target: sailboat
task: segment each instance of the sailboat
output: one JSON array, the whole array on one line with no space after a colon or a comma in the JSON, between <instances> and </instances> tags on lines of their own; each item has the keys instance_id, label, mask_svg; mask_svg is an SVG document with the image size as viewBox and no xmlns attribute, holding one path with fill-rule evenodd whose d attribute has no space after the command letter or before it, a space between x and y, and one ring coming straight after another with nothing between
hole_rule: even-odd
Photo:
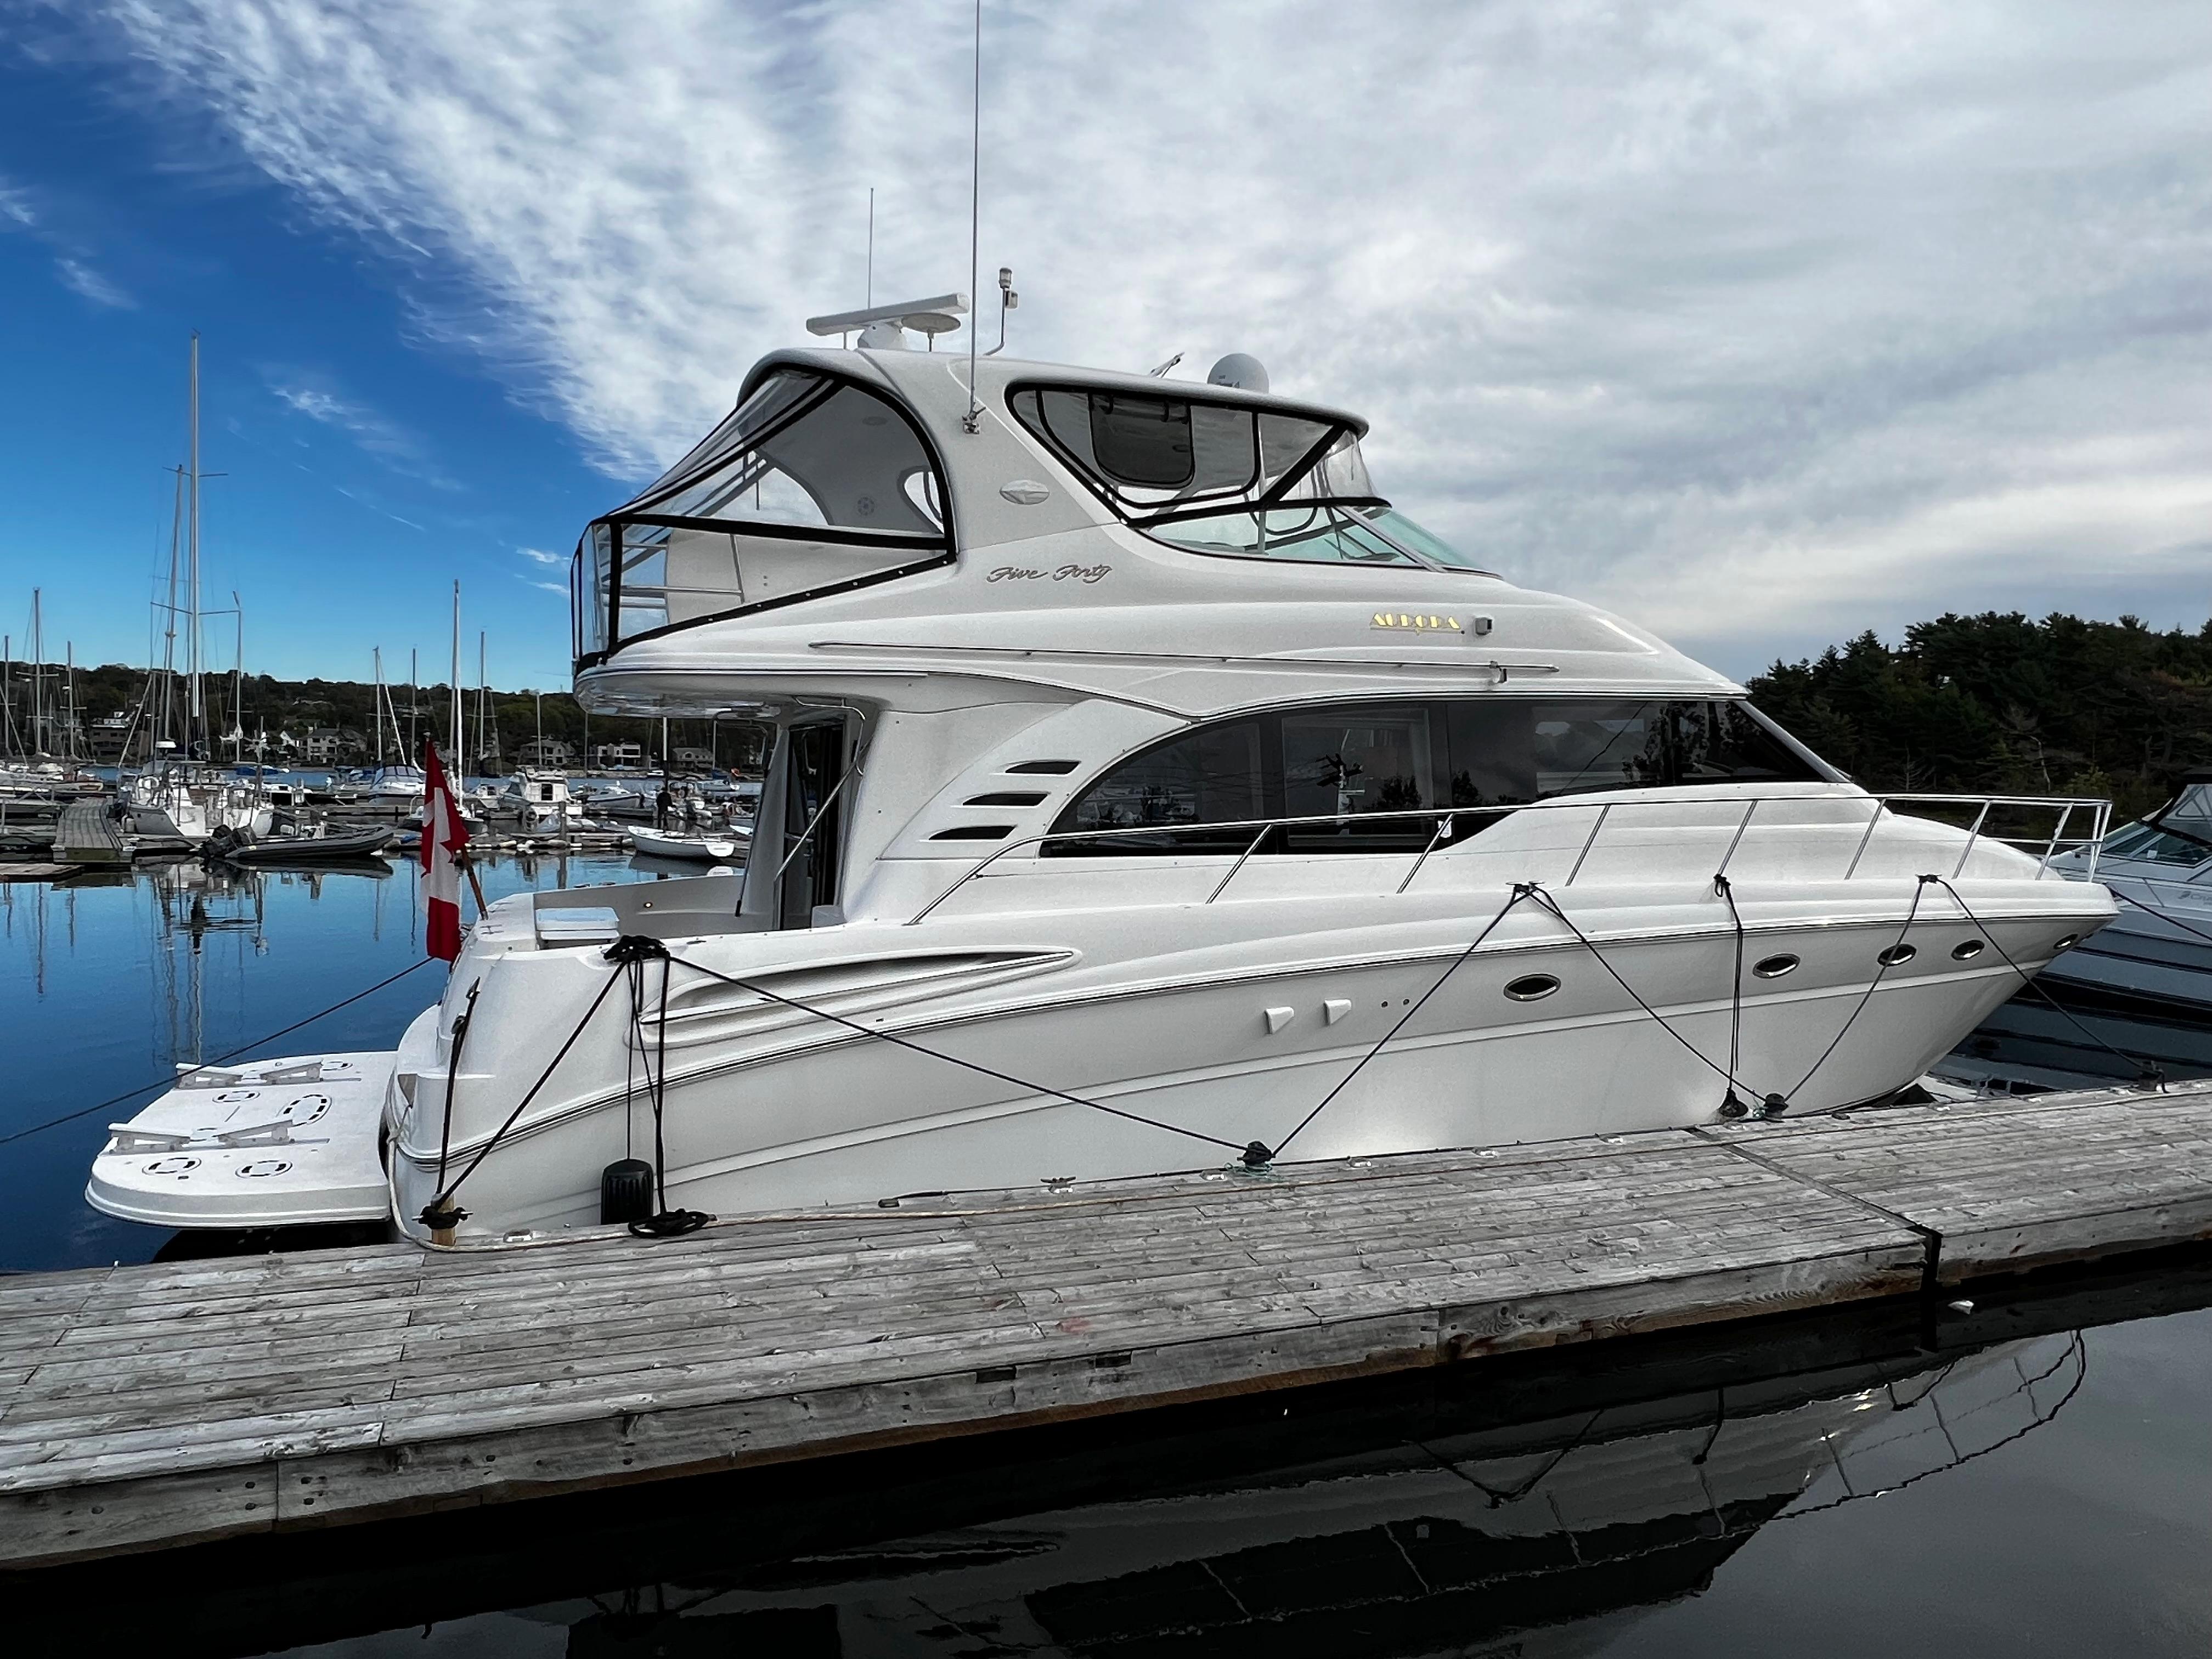
<instances>
[{"instance_id":1,"label":"sailboat","mask_svg":"<svg viewBox=\"0 0 2212 1659\"><path fill-rule=\"evenodd\" d=\"M188 412L189 460L179 471L178 514L173 531L167 614L166 683L148 769L120 790L116 808L127 830L140 843L200 848L220 830L251 834L268 829L270 809L258 790L216 764L204 673L200 550L199 335L194 331L190 343ZM181 618L186 659L181 672L174 665L175 635ZM242 622L240 674L242 696Z\"/></svg>"}]
</instances>

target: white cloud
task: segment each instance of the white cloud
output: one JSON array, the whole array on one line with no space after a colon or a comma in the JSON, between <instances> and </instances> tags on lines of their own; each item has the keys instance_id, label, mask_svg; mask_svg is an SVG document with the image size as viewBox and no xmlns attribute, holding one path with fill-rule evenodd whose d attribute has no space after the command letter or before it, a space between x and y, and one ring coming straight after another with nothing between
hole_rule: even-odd
<instances>
[{"instance_id":1,"label":"white cloud","mask_svg":"<svg viewBox=\"0 0 2212 1659\"><path fill-rule=\"evenodd\" d=\"M568 556L531 547L518 547L515 550L520 556L544 566L567 566L570 562Z\"/></svg>"},{"instance_id":2,"label":"white cloud","mask_svg":"<svg viewBox=\"0 0 2212 1659\"><path fill-rule=\"evenodd\" d=\"M64 285L94 304L108 308L136 308L137 301L80 258L65 256L55 259L56 272Z\"/></svg>"},{"instance_id":3,"label":"white cloud","mask_svg":"<svg viewBox=\"0 0 2212 1659\"><path fill-rule=\"evenodd\" d=\"M439 469L430 457L428 446L419 435L368 405L345 396L326 376L310 371L264 365L261 374L271 395L290 411L344 434L364 451L397 472L443 490L459 490L461 486Z\"/></svg>"},{"instance_id":4,"label":"white cloud","mask_svg":"<svg viewBox=\"0 0 2212 1659\"><path fill-rule=\"evenodd\" d=\"M1774 6L1766 0L1691 0L1659 10L1565 0L1351 8L1316 0L1205 7L991 0L986 20L983 265L1018 270L1017 351L1139 368L1183 349L1187 374L1231 348L1256 351L1283 389L1359 407L1376 422L1370 453L1382 488L1518 579L1618 605L1696 645L1848 632L1938 607L2138 586L2203 608L2171 548L2199 540L2212 432L2212 10L2192 0ZM877 296L967 286L967 9L869 0L830 8L741 8L711 0L550 1L523 18L489 0L399 0L344 9L301 0L107 0L128 51L316 210L405 262L426 328L486 355L521 397L558 415L611 473L649 474L720 413L757 354L799 337L802 317L860 298L865 192L878 187Z\"/></svg>"},{"instance_id":5,"label":"white cloud","mask_svg":"<svg viewBox=\"0 0 2212 1659\"><path fill-rule=\"evenodd\" d=\"M57 280L84 299L106 309L136 309L137 300L94 267L82 249L76 246L71 238L57 233L46 221L29 191L0 175L0 232L10 231L27 234L57 252L52 264Z\"/></svg>"}]
</instances>

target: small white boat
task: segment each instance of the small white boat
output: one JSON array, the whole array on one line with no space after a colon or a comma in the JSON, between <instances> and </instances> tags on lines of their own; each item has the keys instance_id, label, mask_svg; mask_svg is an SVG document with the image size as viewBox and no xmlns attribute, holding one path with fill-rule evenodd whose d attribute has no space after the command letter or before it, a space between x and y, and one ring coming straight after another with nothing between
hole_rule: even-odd
<instances>
[{"instance_id":1,"label":"small white boat","mask_svg":"<svg viewBox=\"0 0 2212 1659\"><path fill-rule=\"evenodd\" d=\"M740 829L718 830L699 833L656 830L640 826L626 831L636 852L656 857L726 864L741 856L750 842L750 831Z\"/></svg>"}]
</instances>

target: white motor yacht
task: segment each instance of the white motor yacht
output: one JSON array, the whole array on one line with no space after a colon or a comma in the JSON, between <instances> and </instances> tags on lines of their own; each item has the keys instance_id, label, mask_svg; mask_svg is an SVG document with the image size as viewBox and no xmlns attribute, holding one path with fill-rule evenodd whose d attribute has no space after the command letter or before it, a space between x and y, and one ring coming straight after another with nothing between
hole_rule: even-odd
<instances>
[{"instance_id":1,"label":"white motor yacht","mask_svg":"<svg viewBox=\"0 0 2212 1659\"><path fill-rule=\"evenodd\" d=\"M486 817L514 818L520 832L529 836L559 836L587 824L581 805L573 795L568 775L557 769L526 768L518 770L496 793L489 793L480 802Z\"/></svg>"},{"instance_id":2,"label":"white motor yacht","mask_svg":"<svg viewBox=\"0 0 2212 1659\"><path fill-rule=\"evenodd\" d=\"M412 765L398 764L376 768L368 777L366 795L367 800L380 805L421 807L425 798L428 781L421 769Z\"/></svg>"},{"instance_id":3,"label":"white motor yacht","mask_svg":"<svg viewBox=\"0 0 2212 1659\"><path fill-rule=\"evenodd\" d=\"M574 562L576 693L594 711L643 717L757 719L775 732L744 872L495 902L393 1056L381 1123L391 1217L412 1237L486 1244L606 1220L874 1202L894 1195L1644 1130L1878 1101L1901 1089L2054 956L2112 920L2110 895L2051 870L2061 834L2024 853L1991 831L1990 802L1871 796L1771 725L1735 684L1631 623L1567 598L1515 587L1391 506L1367 476L1358 416L1269 392L1249 358L1224 359L1209 384L994 359L910 353L878 328L856 349L779 351L751 370L734 412L657 483L587 528ZM227 1187L228 1217L186 1196L199 1175L123 1138L97 1160L89 1198L113 1212L207 1226L331 1213L305 1165Z\"/></svg>"}]
</instances>

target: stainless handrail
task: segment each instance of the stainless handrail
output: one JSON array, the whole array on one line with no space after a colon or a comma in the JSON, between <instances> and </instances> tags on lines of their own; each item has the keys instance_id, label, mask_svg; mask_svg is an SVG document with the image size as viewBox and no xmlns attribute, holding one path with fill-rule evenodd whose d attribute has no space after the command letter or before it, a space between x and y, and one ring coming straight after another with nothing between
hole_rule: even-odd
<instances>
[{"instance_id":1,"label":"stainless handrail","mask_svg":"<svg viewBox=\"0 0 2212 1659\"><path fill-rule=\"evenodd\" d=\"M1573 884L1616 807L1675 807L1703 804L1698 796L1671 793L1650 799L1639 791L1601 799L1567 795L1533 803L1424 808L1045 832L1006 842L971 866L903 925L917 925L962 888L1012 852L1054 842L1103 841L1247 830L1256 832L1200 905L1214 903L1274 830L1315 825L1389 823L1410 819L1438 821L1436 830L1395 891L1401 895L1461 816L1505 817L1526 812L1598 809L1563 886ZM1887 792L1862 797L1790 794L1717 797L1713 799L1746 805L1720 868L1733 860L1758 806L1765 803L1869 799L1875 807L1842 878L1852 879L1883 817L1905 817L1890 810L1893 802L1978 808L1966 849L1951 873L1954 878L1963 869L1974 843L1983 837L1990 811L1996 807L2044 808L2060 811L2060 820L2050 837L1989 836L2002 844L2041 840L2045 850L2037 872L2040 878L2060 848L2089 851L2089 876L2094 878L2098 848L2109 822L2110 802L2091 798L2044 797ZM2094 830L2088 836L2065 837L2062 832L2076 806L2090 807Z\"/></svg>"},{"instance_id":2,"label":"stainless handrail","mask_svg":"<svg viewBox=\"0 0 2212 1659\"><path fill-rule=\"evenodd\" d=\"M1954 879L1958 876L1971 856L1973 847L1978 840L1990 810L1990 803L1985 801L1982 805L1968 833L1967 839L1952 873Z\"/></svg>"}]
</instances>

